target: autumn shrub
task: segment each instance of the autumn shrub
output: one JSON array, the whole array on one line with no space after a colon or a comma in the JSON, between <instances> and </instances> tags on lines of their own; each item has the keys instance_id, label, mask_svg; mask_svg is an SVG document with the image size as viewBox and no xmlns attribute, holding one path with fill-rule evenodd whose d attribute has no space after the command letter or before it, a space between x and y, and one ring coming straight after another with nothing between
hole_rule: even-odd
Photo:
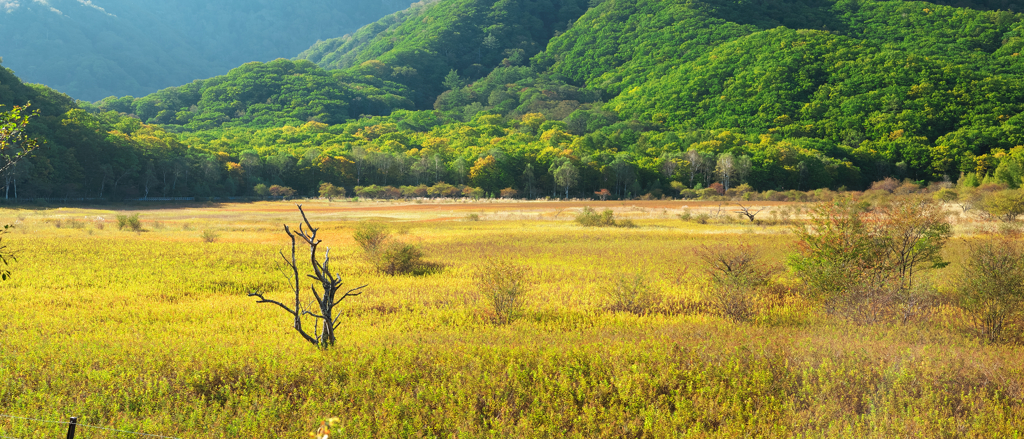
<instances>
[{"instance_id":1,"label":"autumn shrub","mask_svg":"<svg viewBox=\"0 0 1024 439\"><path fill-rule=\"evenodd\" d=\"M424 254L418 246L402 242L394 237L394 233L389 226L383 223L370 221L359 222L353 234L353 238L363 251L368 262L380 273L392 276L409 274L420 275L432 273L442 269L442 265L429 262L423 259Z\"/></svg>"},{"instance_id":2,"label":"autumn shrub","mask_svg":"<svg viewBox=\"0 0 1024 439\"><path fill-rule=\"evenodd\" d=\"M329 199L329 201L335 198L344 198L346 194L346 191L344 187L336 186L330 183L326 182L320 185L319 189L319 193L320 197Z\"/></svg>"},{"instance_id":3,"label":"autumn shrub","mask_svg":"<svg viewBox=\"0 0 1024 439\"><path fill-rule=\"evenodd\" d=\"M281 197L286 198L294 196L297 192L295 190L289 187L278 185L273 185L268 189L269 195L276 197Z\"/></svg>"},{"instance_id":4,"label":"autumn shrub","mask_svg":"<svg viewBox=\"0 0 1024 439\"><path fill-rule=\"evenodd\" d=\"M510 187L500 190L500 197L506 199L510 199L519 197L519 191Z\"/></svg>"},{"instance_id":5,"label":"autumn shrub","mask_svg":"<svg viewBox=\"0 0 1024 439\"><path fill-rule=\"evenodd\" d=\"M1020 319L1024 314L1024 246L1016 239L1006 236L970 244L967 260L955 281L961 307L969 313L979 334L987 340L993 342L1005 340L1008 333L1020 324Z\"/></svg>"},{"instance_id":6,"label":"autumn shrub","mask_svg":"<svg viewBox=\"0 0 1024 439\"><path fill-rule=\"evenodd\" d=\"M905 321L924 309L929 300L921 295L929 289L913 285L917 272L923 269L946 267L947 263L941 258L941 251L952 232L946 213L940 204L922 197L905 196L892 199L885 205L869 206L846 197L816 204L806 225L795 229L800 245L799 253L790 258L790 266L805 283L810 297L822 303L827 311L860 323L873 323L897 319Z\"/></svg>"},{"instance_id":7,"label":"autumn shrub","mask_svg":"<svg viewBox=\"0 0 1024 439\"><path fill-rule=\"evenodd\" d=\"M579 224L586 227L601 227L612 226L630 228L637 226L630 220L626 219L617 221L612 210L606 209L600 214L588 206L583 208L576 216L575 221Z\"/></svg>"},{"instance_id":8,"label":"autumn shrub","mask_svg":"<svg viewBox=\"0 0 1024 439\"><path fill-rule=\"evenodd\" d=\"M488 258L477 268L476 279L478 288L480 292L487 300L494 314L495 322L499 324L510 324L521 316L525 303L525 297L528 287L529 268L506 259Z\"/></svg>"},{"instance_id":9,"label":"autumn shrub","mask_svg":"<svg viewBox=\"0 0 1024 439\"><path fill-rule=\"evenodd\" d=\"M204 230L201 235L202 240L207 243L211 243L215 242L219 239L220 235L216 232L212 230Z\"/></svg>"},{"instance_id":10,"label":"autumn shrub","mask_svg":"<svg viewBox=\"0 0 1024 439\"><path fill-rule=\"evenodd\" d=\"M116 216L117 221L119 230L123 230L128 229L129 231L133 231L138 232L142 230L142 227L138 212L133 214L127 215L120 214Z\"/></svg>"},{"instance_id":11,"label":"autumn shrub","mask_svg":"<svg viewBox=\"0 0 1024 439\"><path fill-rule=\"evenodd\" d=\"M697 251L698 258L703 261L707 273L711 281L706 292L719 313L737 321L749 321L758 313L758 296L769 288L775 267L765 261L756 247L743 244L728 244L710 245L704 244Z\"/></svg>"},{"instance_id":12,"label":"autumn shrub","mask_svg":"<svg viewBox=\"0 0 1024 439\"><path fill-rule=\"evenodd\" d=\"M626 312L639 315L647 314L658 299L658 291L648 278L640 271L632 274L623 274L616 277L607 292L609 303L608 309L617 312Z\"/></svg>"}]
</instances>

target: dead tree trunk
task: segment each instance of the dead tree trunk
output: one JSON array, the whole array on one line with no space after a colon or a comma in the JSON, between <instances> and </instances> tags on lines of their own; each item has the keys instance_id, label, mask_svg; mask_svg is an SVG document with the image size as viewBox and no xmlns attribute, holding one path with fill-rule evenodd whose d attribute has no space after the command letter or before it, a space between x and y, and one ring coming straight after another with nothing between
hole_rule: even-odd
<instances>
[{"instance_id":1,"label":"dead tree trunk","mask_svg":"<svg viewBox=\"0 0 1024 439\"><path fill-rule=\"evenodd\" d=\"M752 222L755 220L755 216L762 211L765 210L765 206L761 208L756 211L752 211L752 207L746 207L741 204L737 204L741 209L735 212L746 217Z\"/></svg>"},{"instance_id":2,"label":"dead tree trunk","mask_svg":"<svg viewBox=\"0 0 1024 439\"><path fill-rule=\"evenodd\" d=\"M279 306L293 316L295 329L307 341L323 349L333 346L336 342L335 331L340 323L334 313L333 308L346 298L359 295L366 285L351 289L339 294L342 283L330 270L329 265L330 259L329 248L325 249L323 262L319 261L317 253L320 240L315 237L319 229L312 226L302 209L301 205L297 205L303 219L298 231L292 231L286 224L283 229L292 241L290 259L282 251L281 255L291 270L290 278L291 288L294 293L294 308L274 300L266 299L262 292L251 292L247 296L259 298L258 303L269 303ZM313 273L305 275L315 281L310 287L314 300L314 309L305 308L301 299L302 286L298 260L296 254L297 239L302 241L309 249ZM304 315L313 318L314 327L312 335L302 328ZM317 290L317 283L320 287L320 291Z\"/></svg>"}]
</instances>

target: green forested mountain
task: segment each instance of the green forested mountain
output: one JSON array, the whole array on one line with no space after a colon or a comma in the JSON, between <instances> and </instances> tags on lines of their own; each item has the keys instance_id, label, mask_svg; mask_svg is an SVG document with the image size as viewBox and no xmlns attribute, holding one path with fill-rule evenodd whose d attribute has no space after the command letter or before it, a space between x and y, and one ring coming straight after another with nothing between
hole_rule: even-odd
<instances>
[{"instance_id":1,"label":"green forested mountain","mask_svg":"<svg viewBox=\"0 0 1024 439\"><path fill-rule=\"evenodd\" d=\"M552 36L562 31L586 10L588 2L584 0L515 0L497 1L459 0L435 1L422 3L363 28L352 35L320 42L299 55L299 59L308 59L327 69L347 69L371 61L379 61L388 67L393 78L413 89L413 98L419 109L430 109L437 95L446 90L442 80L453 69L466 79L473 80L484 76L496 66L501 64L526 65L530 57L541 51Z\"/></svg>"},{"instance_id":2,"label":"green forested mountain","mask_svg":"<svg viewBox=\"0 0 1024 439\"><path fill-rule=\"evenodd\" d=\"M474 185L491 194L510 187L522 194L586 196L604 188L617 197L675 194L678 189L747 184L758 190L861 188L881 178L996 180L1011 186L1020 185L1024 156L1023 82L1024 17L999 0L947 1L950 5L921 2L862 0L604 0L443 0L418 4L345 37L320 42L293 60L246 64L225 75L161 91L142 98L107 99L84 107L93 117L112 121L137 118L143 128L170 134L192 155L188 166L205 166L203 187L176 187L167 194L250 195L257 184L292 186L303 194L314 194L321 181L343 186L412 186L441 183ZM140 187L147 178L143 165L127 170L119 188ZM151 173L167 174L173 162L154 160ZM76 192L94 194L104 185L93 183Z\"/></svg>"},{"instance_id":3,"label":"green forested mountain","mask_svg":"<svg viewBox=\"0 0 1024 439\"><path fill-rule=\"evenodd\" d=\"M366 23L408 6L412 2L399 0L308 0L208 1L186 0L7 0L0 3L0 53L6 66L13 69L26 81L43 83L79 99L94 100L113 95L145 95L166 87L221 74L245 62L270 60L280 57L290 57L316 41L351 32Z\"/></svg>"}]
</instances>

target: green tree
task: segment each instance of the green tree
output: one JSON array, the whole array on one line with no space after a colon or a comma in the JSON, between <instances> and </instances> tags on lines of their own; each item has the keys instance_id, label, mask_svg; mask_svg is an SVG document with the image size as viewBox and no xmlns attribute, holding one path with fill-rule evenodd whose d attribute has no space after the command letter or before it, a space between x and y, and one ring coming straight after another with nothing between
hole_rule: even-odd
<instances>
[{"instance_id":1,"label":"green tree","mask_svg":"<svg viewBox=\"0 0 1024 439\"><path fill-rule=\"evenodd\" d=\"M39 115L38 110L30 111L31 102L23 106L14 106L10 111L0 111L0 174L15 165L38 147L38 141L28 136L27 129L30 118Z\"/></svg>"},{"instance_id":2,"label":"green tree","mask_svg":"<svg viewBox=\"0 0 1024 439\"><path fill-rule=\"evenodd\" d=\"M569 161L565 161L554 173L555 183L559 186L563 187L565 192L565 198L568 199L568 194L570 187L574 187L578 183L579 177L579 170Z\"/></svg>"},{"instance_id":3,"label":"green tree","mask_svg":"<svg viewBox=\"0 0 1024 439\"><path fill-rule=\"evenodd\" d=\"M796 230L800 245L799 253L790 257L790 265L806 283L811 296L823 302L829 311L841 314L856 321L868 323L889 319L908 319L917 312L922 302L912 289L915 273L923 268L942 268L948 264L941 259L941 250L951 234L951 229L942 206L927 199L910 197L868 210L869 206L855 202L848 197L840 197L832 201L819 203L812 209L808 223Z\"/></svg>"},{"instance_id":4,"label":"green tree","mask_svg":"<svg viewBox=\"0 0 1024 439\"><path fill-rule=\"evenodd\" d=\"M38 147L38 142L27 135L26 130L31 117L38 115L38 111L29 112L30 103L23 106L14 106L12 110L0 113L0 159L0 174L4 173ZM11 274L9 268L10 262L16 261L15 254L0 242L0 280L7 280ZM3 225L0 235L0 241L2 241L2 235L8 233L12 225Z\"/></svg>"},{"instance_id":5,"label":"green tree","mask_svg":"<svg viewBox=\"0 0 1024 439\"><path fill-rule=\"evenodd\" d=\"M461 88L465 85L465 81L461 78L456 70L452 69L445 77L443 83L444 87L449 90L457 90Z\"/></svg>"},{"instance_id":6,"label":"green tree","mask_svg":"<svg viewBox=\"0 0 1024 439\"><path fill-rule=\"evenodd\" d=\"M1024 190L1019 189L1013 190L1004 190L991 193L986 195L981 199L980 206L981 210L988 216L1007 222L1015 221L1020 215L1024 214Z\"/></svg>"},{"instance_id":7,"label":"green tree","mask_svg":"<svg viewBox=\"0 0 1024 439\"><path fill-rule=\"evenodd\" d=\"M327 198L329 201L335 198L342 198L346 195L346 191L344 187L334 186L333 184L325 182L320 185L319 189L319 193L320 197Z\"/></svg>"}]
</instances>

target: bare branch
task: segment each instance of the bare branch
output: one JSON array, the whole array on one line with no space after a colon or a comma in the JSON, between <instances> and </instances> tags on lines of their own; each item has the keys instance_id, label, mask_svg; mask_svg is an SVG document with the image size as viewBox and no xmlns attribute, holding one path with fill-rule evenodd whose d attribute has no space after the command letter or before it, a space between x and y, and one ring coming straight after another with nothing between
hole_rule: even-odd
<instances>
[{"instance_id":1,"label":"bare branch","mask_svg":"<svg viewBox=\"0 0 1024 439\"><path fill-rule=\"evenodd\" d=\"M303 310L302 315L306 315L311 316L315 318L322 319L326 319L324 316L318 315L312 312L308 311L304 311Z\"/></svg>"},{"instance_id":2,"label":"bare branch","mask_svg":"<svg viewBox=\"0 0 1024 439\"><path fill-rule=\"evenodd\" d=\"M311 285L311 291L314 297L315 297L318 304L324 302L323 298L318 294L314 286Z\"/></svg>"},{"instance_id":3,"label":"bare branch","mask_svg":"<svg viewBox=\"0 0 1024 439\"><path fill-rule=\"evenodd\" d=\"M362 294L362 292L357 293L353 293L353 291L357 291L369 285L364 285L359 287L351 289L345 293L342 297L335 302L332 306L336 306L338 304L343 300L348 297L353 297L358 296Z\"/></svg>"},{"instance_id":4,"label":"bare branch","mask_svg":"<svg viewBox=\"0 0 1024 439\"><path fill-rule=\"evenodd\" d=\"M752 207L746 207L741 204L737 203L740 208L741 209L735 212L747 217L752 223L754 220L756 215L766 209L766 207L762 207L755 212L751 212Z\"/></svg>"},{"instance_id":5,"label":"bare branch","mask_svg":"<svg viewBox=\"0 0 1024 439\"><path fill-rule=\"evenodd\" d=\"M332 346L336 340L334 332L340 321L333 315L333 309L345 298L362 294L356 291L366 287L365 285L349 290L336 300L342 282L329 271L329 248L325 249L324 262L318 262L317 251L321 240L316 238L319 229L312 226L301 206L297 205L303 218L296 231L284 225L285 232L292 241L291 259L282 251L280 255L292 272L288 275L292 284L291 288L295 295L295 307L290 308L282 303L264 298L262 294L255 292L248 295L261 299L256 303L272 303L288 311L294 318L294 327L306 340L322 349ZM309 308L304 308L300 297L302 288L298 264L296 244L297 238L302 240L309 249L309 260L314 272L305 276L314 281L310 286L311 294L315 299ZM302 318L306 316L313 318L315 336L311 336L302 329ZM322 294L317 289L317 282L322 289ZM323 327L319 325L323 320Z\"/></svg>"},{"instance_id":6,"label":"bare branch","mask_svg":"<svg viewBox=\"0 0 1024 439\"><path fill-rule=\"evenodd\" d=\"M265 298L262 293L253 292L246 295L249 297L256 297L260 299L256 303L268 303L277 305L284 309L291 314L294 315L297 313L285 305L277 301L271 300Z\"/></svg>"}]
</instances>

